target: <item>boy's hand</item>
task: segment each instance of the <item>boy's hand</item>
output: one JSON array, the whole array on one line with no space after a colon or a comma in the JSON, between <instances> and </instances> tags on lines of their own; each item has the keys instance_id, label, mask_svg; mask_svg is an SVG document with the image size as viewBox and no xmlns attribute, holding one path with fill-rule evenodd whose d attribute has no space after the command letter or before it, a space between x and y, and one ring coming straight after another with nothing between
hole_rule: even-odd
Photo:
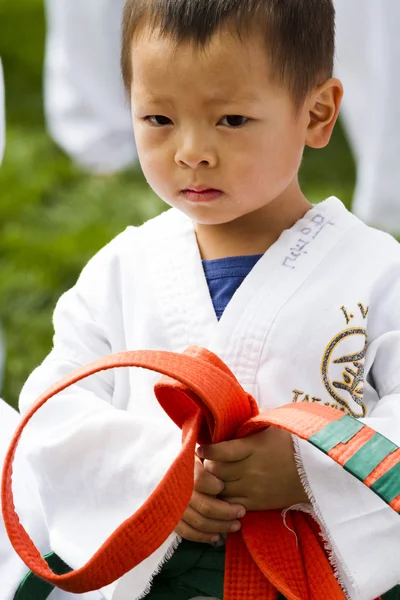
<instances>
[{"instance_id":1,"label":"boy's hand","mask_svg":"<svg viewBox=\"0 0 400 600\"><path fill-rule=\"evenodd\" d=\"M301 483L294 459L294 451L291 434L273 427L267 429L247 438L202 447L198 451L198 455L206 459L204 463L204 468L225 484L223 490L218 494L228 503L243 505L249 511L261 510L282 509L301 503L310 501Z\"/></svg>"},{"instance_id":2,"label":"boy's hand","mask_svg":"<svg viewBox=\"0 0 400 600\"><path fill-rule=\"evenodd\" d=\"M214 497L223 491L224 484L214 476L206 471L201 461L196 456L195 468L194 491L189 505L175 531L179 535L187 540L208 543L217 542L220 538L220 534L240 530L240 523L237 519L244 516L245 510L243 506L225 502Z\"/></svg>"}]
</instances>

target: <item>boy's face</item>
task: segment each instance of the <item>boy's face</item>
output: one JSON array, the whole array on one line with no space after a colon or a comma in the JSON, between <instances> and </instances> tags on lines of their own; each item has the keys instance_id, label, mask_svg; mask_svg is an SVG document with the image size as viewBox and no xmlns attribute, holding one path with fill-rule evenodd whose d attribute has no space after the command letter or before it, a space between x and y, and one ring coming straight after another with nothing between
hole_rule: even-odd
<instances>
[{"instance_id":1,"label":"boy's face","mask_svg":"<svg viewBox=\"0 0 400 600\"><path fill-rule=\"evenodd\" d=\"M230 32L215 35L204 51L196 50L190 43L179 45L177 49L171 40L143 29L135 38L132 49L132 111L136 141L142 169L149 184L161 199L185 213L195 222L207 225L220 225L234 221L252 213L256 215L273 201L282 199L296 203L300 193L297 176L301 161L309 118L309 112L304 110L297 114L287 89L272 82L267 52L261 37L255 36L242 42ZM191 193L190 190L213 189L218 193Z\"/></svg>"}]
</instances>

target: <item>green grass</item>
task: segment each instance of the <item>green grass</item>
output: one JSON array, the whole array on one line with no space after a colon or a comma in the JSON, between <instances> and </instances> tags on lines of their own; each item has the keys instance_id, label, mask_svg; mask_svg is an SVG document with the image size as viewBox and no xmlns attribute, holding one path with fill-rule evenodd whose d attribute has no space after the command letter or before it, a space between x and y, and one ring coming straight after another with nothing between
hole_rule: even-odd
<instances>
[{"instance_id":1,"label":"green grass","mask_svg":"<svg viewBox=\"0 0 400 600\"><path fill-rule=\"evenodd\" d=\"M23 382L34 367L38 365L51 348L52 326L51 317L54 306L60 295L74 283L82 267L95 252L129 224L138 224L161 211L162 205L147 186L139 170L133 170L112 178L97 178L81 172L55 146L46 133L42 105L42 69L45 29L42 0L0 1L0 53L5 71L7 98L7 146L5 159L0 174L0 319L3 323L7 340L7 367L3 396L15 406ZM340 196L349 206L354 184L354 164L347 144L339 126L329 147L322 151L306 151L301 173L303 188L311 201L318 201L332 194Z\"/></svg>"}]
</instances>

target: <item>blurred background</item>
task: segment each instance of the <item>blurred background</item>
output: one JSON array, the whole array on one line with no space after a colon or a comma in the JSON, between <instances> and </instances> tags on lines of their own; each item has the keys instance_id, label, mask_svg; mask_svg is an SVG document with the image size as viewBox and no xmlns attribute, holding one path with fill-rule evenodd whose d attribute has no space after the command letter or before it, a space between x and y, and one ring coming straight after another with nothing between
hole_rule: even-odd
<instances>
[{"instance_id":1,"label":"blurred background","mask_svg":"<svg viewBox=\"0 0 400 600\"><path fill-rule=\"evenodd\" d=\"M89 172L75 163L58 148L47 133L44 116L43 77L46 26L43 0L0 0L0 56L3 62L6 92L7 140L4 162L0 170L0 318L5 339L6 361L2 397L15 406L22 385L33 368L41 362L52 347L52 312L59 296L74 284L83 266L94 253L128 225L141 223L160 212L164 207L147 186L137 166L121 172L104 174ZM318 202L331 195L337 195L350 207L355 181L355 167L349 147L340 124L328 148L321 151L306 150L301 176L305 192L312 202Z\"/></svg>"}]
</instances>

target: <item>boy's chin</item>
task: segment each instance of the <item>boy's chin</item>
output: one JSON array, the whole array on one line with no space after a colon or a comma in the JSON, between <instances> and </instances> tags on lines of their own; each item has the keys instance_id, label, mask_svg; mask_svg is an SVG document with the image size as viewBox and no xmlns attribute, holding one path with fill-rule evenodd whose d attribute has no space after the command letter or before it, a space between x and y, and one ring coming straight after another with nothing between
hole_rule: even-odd
<instances>
[{"instance_id":1,"label":"boy's chin","mask_svg":"<svg viewBox=\"0 0 400 600\"><path fill-rule=\"evenodd\" d=\"M248 212L244 211L243 213L238 210L232 210L235 206L231 206L231 211L225 203L225 206L218 205L218 199L216 202L202 203L197 204L167 199L163 198L163 201L169 206L184 214L196 224L204 226L219 226L229 224L247 216L254 211L249 210Z\"/></svg>"},{"instance_id":2,"label":"boy's chin","mask_svg":"<svg viewBox=\"0 0 400 600\"><path fill-rule=\"evenodd\" d=\"M224 213L216 211L210 210L210 206L203 209L199 208L195 210L187 209L189 210L183 210L178 207L177 208L183 212L196 224L203 226L219 226L227 224L237 220L241 215L236 215Z\"/></svg>"}]
</instances>

